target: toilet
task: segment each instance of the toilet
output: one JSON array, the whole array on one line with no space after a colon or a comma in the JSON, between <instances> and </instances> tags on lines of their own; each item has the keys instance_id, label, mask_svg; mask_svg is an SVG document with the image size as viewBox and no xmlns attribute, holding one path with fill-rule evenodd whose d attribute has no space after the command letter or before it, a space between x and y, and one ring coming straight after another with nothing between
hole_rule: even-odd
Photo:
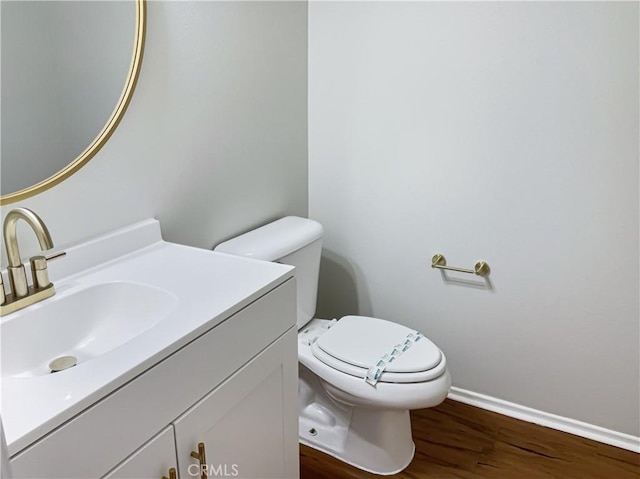
<instances>
[{"instance_id":1,"label":"toilet","mask_svg":"<svg viewBox=\"0 0 640 479\"><path fill-rule=\"evenodd\" d=\"M319 222L290 215L222 243L214 249L218 252L292 265L296 267L299 376L299 426L300 442L366 471L383 475L395 474L408 466L416 450L412 438L409 410L437 406L446 398L451 382L444 355L436 345L419 332L393 322L376 318L350 315L331 320L314 318L315 314L323 229Z\"/></svg>"}]
</instances>

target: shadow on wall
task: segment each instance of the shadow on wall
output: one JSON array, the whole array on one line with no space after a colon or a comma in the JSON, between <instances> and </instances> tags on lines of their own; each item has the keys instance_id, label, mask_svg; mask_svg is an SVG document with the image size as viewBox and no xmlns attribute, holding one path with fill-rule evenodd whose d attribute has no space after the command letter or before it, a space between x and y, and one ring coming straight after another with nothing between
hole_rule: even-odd
<instances>
[{"instance_id":1,"label":"shadow on wall","mask_svg":"<svg viewBox=\"0 0 640 479\"><path fill-rule=\"evenodd\" d=\"M372 315L372 306L366 285L361 281L360 287L357 286L357 278L363 276L356 266L351 263L345 258L327 249L323 249L320 267L316 316L320 318L340 318L346 315Z\"/></svg>"}]
</instances>

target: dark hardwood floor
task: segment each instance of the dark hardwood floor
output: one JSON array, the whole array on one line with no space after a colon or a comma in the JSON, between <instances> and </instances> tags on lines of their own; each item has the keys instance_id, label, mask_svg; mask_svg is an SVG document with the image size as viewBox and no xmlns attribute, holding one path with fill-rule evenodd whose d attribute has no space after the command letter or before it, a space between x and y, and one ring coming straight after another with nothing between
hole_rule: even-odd
<instances>
[{"instance_id":1,"label":"dark hardwood floor","mask_svg":"<svg viewBox=\"0 0 640 479\"><path fill-rule=\"evenodd\" d=\"M640 479L640 455L632 452L508 417L450 400L446 400L443 404L435 408L412 411L412 425L416 452L413 462L403 472L389 477L401 479L461 479L471 478L500 479ZM301 445L300 455L301 469L301 479L371 479L380 477L349 466L327 455Z\"/></svg>"}]
</instances>

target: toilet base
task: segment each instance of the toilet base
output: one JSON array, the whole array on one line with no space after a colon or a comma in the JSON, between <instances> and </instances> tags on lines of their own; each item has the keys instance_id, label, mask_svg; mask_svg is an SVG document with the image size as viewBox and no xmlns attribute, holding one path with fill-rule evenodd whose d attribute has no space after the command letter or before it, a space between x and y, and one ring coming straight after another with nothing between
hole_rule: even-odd
<instances>
[{"instance_id":1,"label":"toilet base","mask_svg":"<svg viewBox=\"0 0 640 479\"><path fill-rule=\"evenodd\" d=\"M333 456L342 461L365 471L381 475L389 475L397 473L406 468L413 458L415 450L412 435L409 411L355 407L338 403L329 396L324 389L319 378L301 364L299 370L299 397L300 405L299 428L300 442L308 446Z\"/></svg>"}]
</instances>

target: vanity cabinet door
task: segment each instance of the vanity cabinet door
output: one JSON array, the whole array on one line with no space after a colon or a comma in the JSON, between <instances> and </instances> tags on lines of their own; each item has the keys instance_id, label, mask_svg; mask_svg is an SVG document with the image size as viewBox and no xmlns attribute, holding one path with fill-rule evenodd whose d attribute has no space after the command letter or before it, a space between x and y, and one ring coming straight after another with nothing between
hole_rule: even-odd
<instances>
[{"instance_id":1,"label":"vanity cabinet door","mask_svg":"<svg viewBox=\"0 0 640 479\"><path fill-rule=\"evenodd\" d=\"M169 471L171 467L177 469L175 445L173 427L168 425L163 431L148 442L103 477L103 479L159 479L163 476L169 477Z\"/></svg>"},{"instance_id":2,"label":"vanity cabinet door","mask_svg":"<svg viewBox=\"0 0 640 479\"><path fill-rule=\"evenodd\" d=\"M289 479L299 477L297 394L297 332L292 328L223 383L197 403L174 422L180 479L199 478L203 467L208 477L222 477L276 479ZM204 448L205 458L203 464L198 455L198 446L201 442Z\"/></svg>"}]
</instances>

